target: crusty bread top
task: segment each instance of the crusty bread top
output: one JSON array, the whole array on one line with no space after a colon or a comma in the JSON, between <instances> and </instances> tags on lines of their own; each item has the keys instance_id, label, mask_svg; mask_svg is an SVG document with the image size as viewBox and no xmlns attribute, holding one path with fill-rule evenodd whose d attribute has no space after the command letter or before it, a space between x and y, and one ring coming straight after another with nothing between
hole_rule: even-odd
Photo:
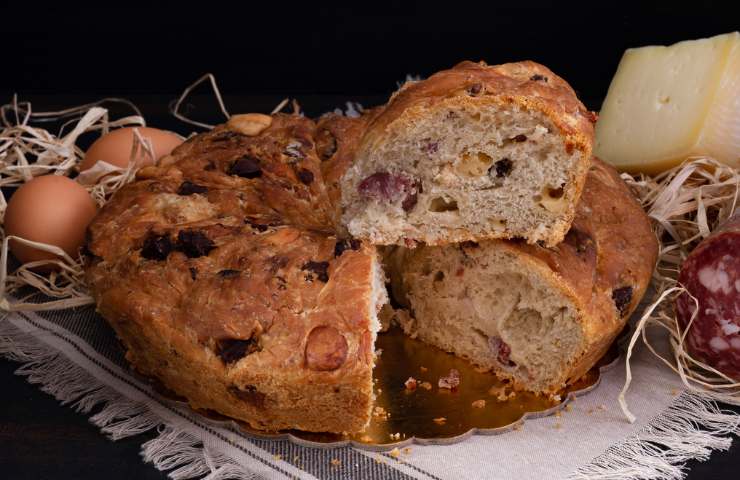
<instances>
[{"instance_id":1,"label":"crusty bread top","mask_svg":"<svg viewBox=\"0 0 740 480\"><path fill-rule=\"evenodd\" d=\"M312 375L323 375L324 381L339 381L341 376L365 374L373 360L374 319L367 314L376 306L372 284L376 254L373 246L336 237L334 211L322 174L322 162L334 162L334 153L319 159L316 123L298 115L273 115L270 127L257 135L245 135L226 124L191 138L156 166L140 169L136 181L120 189L98 214L89 228L86 272L89 285L104 316L114 322L133 322L157 332L172 332L161 340L168 345L176 336L192 339L191 343L181 342L179 354L200 347L211 350L210 361L227 365L244 359L240 366L265 374L278 369L298 384L312 381ZM321 125L341 136L336 143L343 145L341 133L364 121L331 116L323 119ZM344 160L328 170L343 168ZM296 364L307 368L285 369Z\"/></svg>"},{"instance_id":2,"label":"crusty bread top","mask_svg":"<svg viewBox=\"0 0 740 480\"><path fill-rule=\"evenodd\" d=\"M596 115L586 109L567 82L543 65L530 61L525 61L492 66L479 62L463 61L451 69L439 72L422 81L406 83L393 95L383 111L370 123L361 148L372 148L376 141L381 141L388 126L416 107L427 109L453 96L477 97L517 105L524 109L532 109L542 111L563 134L567 150L573 148L583 151L587 159L591 155Z\"/></svg>"}]
</instances>

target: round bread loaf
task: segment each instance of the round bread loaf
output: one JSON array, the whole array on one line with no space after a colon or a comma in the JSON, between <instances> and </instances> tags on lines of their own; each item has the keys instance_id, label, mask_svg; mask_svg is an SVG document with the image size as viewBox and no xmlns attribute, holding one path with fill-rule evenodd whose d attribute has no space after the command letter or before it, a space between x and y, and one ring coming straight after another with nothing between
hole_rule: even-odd
<instances>
[{"instance_id":1,"label":"round bread loaf","mask_svg":"<svg viewBox=\"0 0 740 480\"><path fill-rule=\"evenodd\" d=\"M358 205L347 207L346 189L355 187L357 150L381 145L390 121L410 103L440 103L439 91L410 86L394 97L389 107L371 111L356 119L331 114L314 121L298 115L239 114L211 131L193 137L155 165L139 170L136 181L120 189L91 223L85 251L87 280L99 310L118 333L133 366L186 398L194 408L213 410L265 430L294 429L334 432L358 432L368 424L373 400L372 375L379 310L387 299L382 268L372 234L361 240L350 237L343 223ZM565 184L549 205L543 228L506 230L510 236L528 232L527 241L551 244L549 248L520 241L486 240L490 232L461 226L411 238L438 243L471 240L463 244L402 250L389 257L391 280L416 313L414 324L403 325L409 333L466 357L536 391L551 391L583 374L600 358L643 293L655 260L655 243L647 219L615 172L597 161L592 168L572 228L570 222L588 170L591 135L589 117L565 83L543 67L528 62L499 67L459 66L426 85L445 87L481 84L482 92L493 85L511 86L510 104L539 137L527 137L527 150L517 150L522 166L546 135L537 125L542 121L553 149L552 164ZM519 270L521 283L506 285L509 291L528 295L526 288L534 287L551 306L546 317L561 327L538 326L536 315L514 316L506 327L477 325L495 304L476 301L497 296L498 284L479 280L504 268ZM542 354L561 362L553 367L532 361L519 348L523 341L543 347ZM393 193L403 192L402 204L415 194L425 202L420 186L401 182ZM508 192L530 186L524 178L512 176ZM488 113L501 111L504 96L491 96ZM447 327L455 321L462 333L453 340ZM445 312L454 312L448 323L431 321ZM429 121L438 115L429 111L418 118ZM460 189L457 198L462 203L466 190ZM376 181L379 193L388 187ZM563 243L555 243L571 228ZM478 292L467 298L460 292Z\"/></svg>"}]
</instances>

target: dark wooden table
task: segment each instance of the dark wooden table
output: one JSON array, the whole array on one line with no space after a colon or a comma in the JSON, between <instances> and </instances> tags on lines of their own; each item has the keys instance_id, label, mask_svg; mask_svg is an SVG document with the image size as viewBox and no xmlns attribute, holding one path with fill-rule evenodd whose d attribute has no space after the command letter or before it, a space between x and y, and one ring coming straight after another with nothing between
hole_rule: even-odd
<instances>
[{"instance_id":1,"label":"dark wooden table","mask_svg":"<svg viewBox=\"0 0 740 480\"><path fill-rule=\"evenodd\" d=\"M12 374L19 364L0 359L0 479L16 480L29 479L94 479L103 478L107 480L162 479L167 477L151 465L143 463L139 453L141 444L154 436L151 432L115 442L109 440L87 421L87 416L59 404L54 398L38 390L37 386L28 384L24 378ZM702 463L693 461L687 464L688 479L735 479L740 471L740 443L737 438L729 452L714 452L710 460ZM140 108L151 126L171 129L187 135L192 129L169 116L167 106L174 95L141 95L129 96ZM311 117L342 105L347 100L358 101L370 107L384 101L384 96L342 95L303 95L299 100ZM252 111L269 112L281 99L279 95L227 96L225 100L232 113ZM100 98L87 95L44 96L37 95L23 98L33 102L36 110L50 110L88 102ZM193 97L190 113L204 121L220 122L215 109L206 107L213 99L207 95ZM599 103L586 100L590 107Z\"/></svg>"}]
</instances>

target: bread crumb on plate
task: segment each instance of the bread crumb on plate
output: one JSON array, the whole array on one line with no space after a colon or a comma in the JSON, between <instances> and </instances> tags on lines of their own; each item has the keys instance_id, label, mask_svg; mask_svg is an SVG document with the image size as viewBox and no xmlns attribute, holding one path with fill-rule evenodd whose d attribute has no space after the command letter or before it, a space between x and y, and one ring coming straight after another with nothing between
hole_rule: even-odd
<instances>
[{"instance_id":1,"label":"bread crumb on plate","mask_svg":"<svg viewBox=\"0 0 740 480\"><path fill-rule=\"evenodd\" d=\"M439 378L438 383L439 388L444 389L454 390L459 386L460 382L460 375L459 371L455 369L451 369L447 376L441 377Z\"/></svg>"}]
</instances>

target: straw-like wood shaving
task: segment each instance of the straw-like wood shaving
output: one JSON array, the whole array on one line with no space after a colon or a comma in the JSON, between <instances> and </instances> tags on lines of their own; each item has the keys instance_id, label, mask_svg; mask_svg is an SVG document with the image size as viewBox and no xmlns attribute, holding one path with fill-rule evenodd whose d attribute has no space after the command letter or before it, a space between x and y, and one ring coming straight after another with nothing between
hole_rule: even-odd
<instances>
[{"instance_id":1,"label":"straw-like wood shaving","mask_svg":"<svg viewBox=\"0 0 740 480\"><path fill-rule=\"evenodd\" d=\"M145 121L136 106L125 100L113 98L58 111L34 112L29 102L19 102L15 96L11 103L0 106L0 119L2 126L0 133L0 187L18 187L38 176L48 174L67 176L76 173L85 154L76 144L79 137L86 132L108 133L112 128L146 126ZM75 307L93 302L84 285L81 259L71 257L55 246L7 236L2 230L2 251L0 255L0 308L7 310L46 310ZM77 180L100 206L119 188L134 177L133 167L122 168L103 162L99 162ZM32 262L23 265L9 273L9 241L11 239L60 256L56 259ZM107 103L125 103L137 114L111 121L107 109L100 106ZM153 156L152 146L135 131L131 157ZM55 299L39 303L26 301L39 292ZM57 134L37 125L63 122ZM0 192L0 219L4 218L7 202L4 193ZM24 287L33 293L10 302L10 296L16 296ZM100 181L84 182L94 175ZM49 274L35 271L42 266Z\"/></svg>"},{"instance_id":2,"label":"straw-like wood shaving","mask_svg":"<svg viewBox=\"0 0 740 480\"><path fill-rule=\"evenodd\" d=\"M740 194L740 171L706 157L688 159L682 164L654 177L622 175L623 179L633 190L651 219L660 244L659 257L653 280L655 294L652 301L641 315L629 343L626 359L626 380L619 397L620 406L630 422L636 419L628 408L625 396L631 382L630 358L637 340L641 339L650 351L678 375L688 389L701 392L715 399L740 406L740 383L692 357L684 347L685 337L693 322L693 316L685 329L679 325L675 312L675 299L685 290L677 281L682 263L691 250L735 212ZM659 353L653 344L657 335L665 331L669 336L671 355Z\"/></svg>"}]
</instances>

